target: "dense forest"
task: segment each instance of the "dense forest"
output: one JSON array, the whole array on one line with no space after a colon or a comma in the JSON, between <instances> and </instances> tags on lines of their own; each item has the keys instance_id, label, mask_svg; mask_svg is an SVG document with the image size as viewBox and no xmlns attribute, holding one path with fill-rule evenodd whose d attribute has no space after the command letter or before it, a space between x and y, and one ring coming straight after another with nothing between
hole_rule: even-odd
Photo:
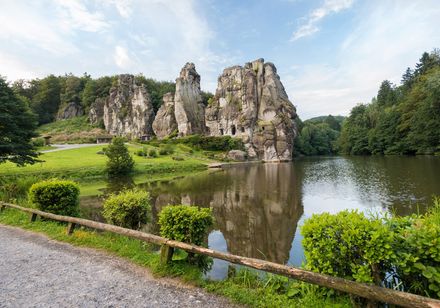
<instances>
[{"instance_id":1,"label":"dense forest","mask_svg":"<svg viewBox=\"0 0 440 308\"><path fill-rule=\"evenodd\" d=\"M330 155L338 153L337 142L340 135L341 127L344 117L328 115L329 116L322 116L309 119L303 122L298 117L296 121L298 131L298 135L295 141L295 145L294 149L296 155L304 155L308 156L317 155Z\"/></svg>"},{"instance_id":2,"label":"dense forest","mask_svg":"<svg viewBox=\"0 0 440 308\"><path fill-rule=\"evenodd\" d=\"M341 153L357 155L380 154L432 154L440 152L440 50L437 49L430 53L424 53L414 69L407 68L402 77L401 83L397 86L386 80L381 83L377 96L368 104L360 104L352 109L348 118L344 121L337 144L338 149Z\"/></svg>"}]
</instances>

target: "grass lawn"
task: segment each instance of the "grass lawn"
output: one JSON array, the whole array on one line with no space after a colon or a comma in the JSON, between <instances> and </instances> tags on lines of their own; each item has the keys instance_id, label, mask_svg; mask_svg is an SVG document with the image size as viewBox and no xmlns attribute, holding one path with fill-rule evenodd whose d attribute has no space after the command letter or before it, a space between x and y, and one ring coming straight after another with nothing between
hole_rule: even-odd
<instances>
[{"instance_id":1,"label":"grass lawn","mask_svg":"<svg viewBox=\"0 0 440 308\"><path fill-rule=\"evenodd\" d=\"M49 173L56 175L77 174L83 177L92 176L94 175L99 176L103 175L107 157L102 154L96 154L100 151L107 145L96 145L96 146L67 150L46 153L42 153L39 159L44 160L44 162L34 164L23 167L18 167L10 162L0 165L0 176L8 176L26 174L31 175ZM137 145L129 145L128 147L131 154L135 161L135 173L160 173L166 171L190 170L196 166L205 166L212 160L198 156L193 156L181 151L176 151L175 155L180 155L185 159L181 161L174 161L171 155L158 156L157 158L146 158L135 155L135 152L141 148Z\"/></svg>"}]
</instances>

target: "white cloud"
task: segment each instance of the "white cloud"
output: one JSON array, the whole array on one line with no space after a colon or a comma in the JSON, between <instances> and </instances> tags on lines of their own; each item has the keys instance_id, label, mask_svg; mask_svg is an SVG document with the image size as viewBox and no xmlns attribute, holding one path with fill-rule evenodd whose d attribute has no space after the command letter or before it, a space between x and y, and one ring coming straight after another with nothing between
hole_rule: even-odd
<instances>
[{"instance_id":1,"label":"white cloud","mask_svg":"<svg viewBox=\"0 0 440 308\"><path fill-rule=\"evenodd\" d=\"M19 1L10 1L1 5L0 14L0 48L9 49L15 45L25 47L30 46L32 49L39 48L54 54L68 54L77 51L76 47L64 37L64 35L60 29L60 25L56 19L48 19L42 14L38 14L41 7L33 3L25 4Z\"/></svg>"},{"instance_id":2,"label":"white cloud","mask_svg":"<svg viewBox=\"0 0 440 308\"><path fill-rule=\"evenodd\" d=\"M353 0L325 0L321 7L314 10L305 18L305 22L294 32L291 38L291 41L295 41L299 39L304 37L309 36L319 31L318 23L329 14L337 13L342 10L350 8L353 4Z\"/></svg>"},{"instance_id":3,"label":"white cloud","mask_svg":"<svg viewBox=\"0 0 440 308\"><path fill-rule=\"evenodd\" d=\"M77 29L90 32L98 32L103 30L109 28L109 24L105 20L105 18L103 14L99 12L92 12L86 7L85 3L81 0L55 0L56 3L59 9L60 16L59 16L62 21L63 26L66 30Z\"/></svg>"},{"instance_id":4,"label":"white cloud","mask_svg":"<svg viewBox=\"0 0 440 308\"><path fill-rule=\"evenodd\" d=\"M114 52L114 59L115 63L119 68L124 69L128 69L132 67L133 66L133 62L132 58L129 54L128 50L125 48L121 46L116 46Z\"/></svg>"},{"instance_id":5,"label":"white cloud","mask_svg":"<svg viewBox=\"0 0 440 308\"><path fill-rule=\"evenodd\" d=\"M360 102L368 103L377 93L378 88L381 82L386 79L398 84L407 66L413 67L424 51L429 51L440 45L440 12L440 8L435 0L429 1L421 1L391 2L368 2L359 10L357 18L358 22L351 33L343 42L340 48L334 51L338 59L335 63L329 64L317 63L313 65L303 66L290 74L287 78L286 88L297 106L299 115L304 118L325 114L341 114L346 115L354 105Z\"/></svg>"}]
</instances>

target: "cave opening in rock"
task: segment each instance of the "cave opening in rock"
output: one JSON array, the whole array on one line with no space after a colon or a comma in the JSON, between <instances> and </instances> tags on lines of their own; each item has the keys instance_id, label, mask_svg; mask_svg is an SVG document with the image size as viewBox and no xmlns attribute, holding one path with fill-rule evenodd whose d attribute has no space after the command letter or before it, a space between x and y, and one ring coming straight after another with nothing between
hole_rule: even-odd
<instances>
[{"instance_id":1,"label":"cave opening in rock","mask_svg":"<svg viewBox=\"0 0 440 308\"><path fill-rule=\"evenodd\" d=\"M224 135L224 130L222 129L220 129L220 135Z\"/></svg>"},{"instance_id":2,"label":"cave opening in rock","mask_svg":"<svg viewBox=\"0 0 440 308\"><path fill-rule=\"evenodd\" d=\"M235 125L232 125L231 128L231 134L234 135L236 134L236 129Z\"/></svg>"},{"instance_id":3,"label":"cave opening in rock","mask_svg":"<svg viewBox=\"0 0 440 308\"><path fill-rule=\"evenodd\" d=\"M241 127L241 132L244 133L245 133L245 128L243 127Z\"/></svg>"}]
</instances>

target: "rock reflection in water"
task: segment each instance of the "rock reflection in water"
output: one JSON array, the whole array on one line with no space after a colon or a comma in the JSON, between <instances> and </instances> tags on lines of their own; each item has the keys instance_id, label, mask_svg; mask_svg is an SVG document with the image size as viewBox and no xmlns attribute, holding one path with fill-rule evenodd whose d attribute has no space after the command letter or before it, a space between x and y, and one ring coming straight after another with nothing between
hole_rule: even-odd
<instances>
[{"instance_id":1,"label":"rock reflection in water","mask_svg":"<svg viewBox=\"0 0 440 308\"><path fill-rule=\"evenodd\" d=\"M227 250L233 254L264 259L280 263L286 263L289 257L289 253L299 218L301 217L303 210L299 196L300 181L295 178L299 176L292 164L287 163L276 167L272 164L251 165L231 168L223 171L201 175L149 186L145 188L151 191L153 197L155 213L159 213L163 206L170 204L190 204L208 207L212 207L215 218L215 228L223 234L227 244Z\"/></svg>"}]
</instances>

